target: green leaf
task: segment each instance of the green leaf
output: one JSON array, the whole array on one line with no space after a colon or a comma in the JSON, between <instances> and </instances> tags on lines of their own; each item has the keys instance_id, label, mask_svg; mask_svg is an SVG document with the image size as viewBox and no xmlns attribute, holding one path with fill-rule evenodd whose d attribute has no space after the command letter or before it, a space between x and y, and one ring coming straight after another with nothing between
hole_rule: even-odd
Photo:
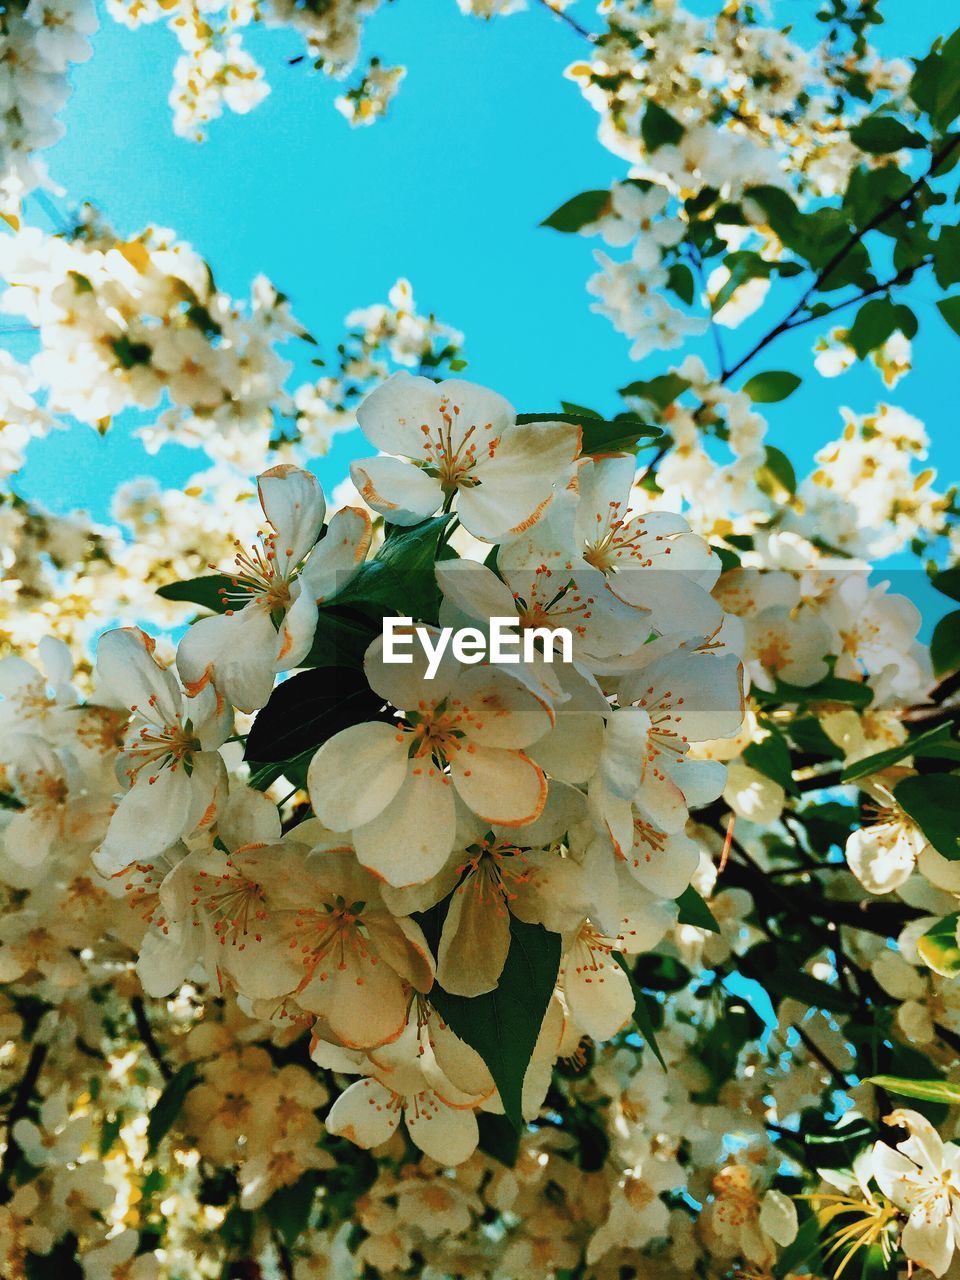
<instances>
[{"instance_id":1,"label":"green leaf","mask_svg":"<svg viewBox=\"0 0 960 1280\"><path fill-rule=\"evenodd\" d=\"M793 496L796 492L797 483L796 476L793 466L788 456L774 446L765 445L765 461L761 472L766 472L779 488L785 491L788 495Z\"/></svg>"},{"instance_id":2,"label":"green leaf","mask_svg":"<svg viewBox=\"0 0 960 1280\"><path fill-rule=\"evenodd\" d=\"M949 673L960 667L960 609L947 614L936 623L930 642L930 654L935 674L941 676Z\"/></svg>"},{"instance_id":3,"label":"green leaf","mask_svg":"<svg viewBox=\"0 0 960 1280\"><path fill-rule=\"evenodd\" d=\"M956 601L960 601L960 565L932 574L931 583L934 589ZM960 297L956 300L960 303Z\"/></svg>"},{"instance_id":4,"label":"green leaf","mask_svg":"<svg viewBox=\"0 0 960 1280\"><path fill-rule=\"evenodd\" d=\"M268 1223L278 1231L286 1245L292 1248L299 1237L308 1227L321 1175L315 1170L309 1170L291 1185L278 1188L261 1207Z\"/></svg>"},{"instance_id":5,"label":"green leaf","mask_svg":"<svg viewBox=\"0 0 960 1280\"><path fill-rule=\"evenodd\" d=\"M940 49L935 49L926 57L919 62L910 85L910 95L916 105L928 114L934 127L942 132L955 120L960 110L960 41L955 31Z\"/></svg>"},{"instance_id":6,"label":"green leaf","mask_svg":"<svg viewBox=\"0 0 960 1280\"><path fill-rule=\"evenodd\" d=\"M199 1082L199 1068L197 1062L188 1062L178 1070L168 1082L150 1112L147 1130L147 1148L150 1155L155 1154L161 1142L173 1125L179 1115L188 1092Z\"/></svg>"},{"instance_id":7,"label":"green leaf","mask_svg":"<svg viewBox=\"0 0 960 1280\"><path fill-rule=\"evenodd\" d=\"M561 407L564 413L572 416L579 420L585 418L591 418L602 419L602 415L593 410L569 401L561 400Z\"/></svg>"},{"instance_id":8,"label":"green leaf","mask_svg":"<svg viewBox=\"0 0 960 1280\"><path fill-rule=\"evenodd\" d=\"M726 255L724 260L729 276L711 302L711 307L714 314L720 311L742 285L753 279L768 279L775 270L775 265L753 250L736 250Z\"/></svg>"},{"instance_id":9,"label":"green leaf","mask_svg":"<svg viewBox=\"0 0 960 1280\"><path fill-rule=\"evenodd\" d=\"M663 1069L667 1070L665 1061L656 1039L656 1034L648 998L645 993L639 986L631 970L624 957L618 953L612 953L628 977L634 997L634 1022L643 1041L651 1050Z\"/></svg>"},{"instance_id":10,"label":"green leaf","mask_svg":"<svg viewBox=\"0 0 960 1280\"><path fill-rule=\"evenodd\" d=\"M619 394L623 396L634 396L650 403L661 410L665 409L690 387L691 382L674 373L667 373L649 380L635 381L619 389Z\"/></svg>"},{"instance_id":11,"label":"green leaf","mask_svg":"<svg viewBox=\"0 0 960 1280\"><path fill-rule=\"evenodd\" d=\"M938 300L936 305L944 319L956 334L960 335L960 294L950 297Z\"/></svg>"},{"instance_id":12,"label":"green leaf","mask_svg":"<svg viewBox=\"0 0 960 1280\"><path fill-rule=\"evenodd\" d=\"M960 226L943 226L934 247L935 256L934 271L938 284L945 289L960 281Z\"/></svg>"},{"instance_id":13,"label":"green leaf","mask_svg":"<svg viewBox=\"0 0 960 1280\"><path fill-rule=\"evenodd\" d=\"M748 1042L760 1039L766 1027L755 1011L740 997L730 997L724 1000L724 1009L701 1041L697 1053L698 1059L709 1072L714 1086L708 1092L709 1098L715 1098L719 1087L734 1074L741 1051Z\"/></svg>"},{"instance_id":14,"label":"green leaf","mask_svg":"<svg viewBox=\"0 0 960 1280\"><path fill-rule=\"evenodd\" d=\"M905 148L925 148L927 144L925 139L893 116L876 113L866 117L850 131L850 138L858 148L871 154L885 154Z\"/></svg>"},{"instance_id":15,"label":"green leaf","mask_svg":"<svg viewBox=\"0 0 960 1280\"><path fill-rule=\"evenodd\" d=\"M895 787L893 793L897 802L920 828L927 839L941 855L950 860L960 860L960 774L930 773L906 778Z\"/></svg>"},{"instance_id":16,"label":"green leaf","mask_svg":"<svg viewBox=\"0 0 960 1280\"><path fill-rule=\"evenodd\" d=\"M224 613L229 607L220 592L231 590L232 580L228 575L214 574L167 584L157 589L156 594L167 600L193 603L216 613Z\"/></svg>"},{"instance_id":17,"label":"green leaf","mask_svg":"<svg viewBox=\"0 0 960 1280\"><path fill-rule=\"evenodd\" d=\"M821 1230L819 1221L815 1213L811 1213L801 1224L794 1239L778 1256L773 1275L779 1279L800 1273L820 1274L821 1249L820 1244Z\"/></svg>"},{"instance_id":18,"label":"green leaf","mask_svg":"<svg viewBox=\"0 0 960 1280\"><path fill-rule=\"evenodd\" d=\"M802 380L798 375L787 371L771 371L755 375L744 385L743 390L754 403L775 403L786 399L800 384Z\"/></svg>"},{"instance_id":19,"label":"green leaf","mask_svg":"<svg viewBox=\"0 0 960 1280\"><path fill-rule=\"evenodd\" d=\"M759 186L748 189L744 198L756 203L766 217L769 226L783 243L792 247L800 235L802 224L802 216L791 196L780 187L770 186Z\"/></svg>"},{"instance_id":20,"label":"green leaf","mask_svg":"<svg viewBox=\"0 0 960 1280\"><path fill-rule=\"evenodd\" d=\"M581 454L588 455L616 452L634 452L642 442L649 443L660 438L663 433L660 427L645 423L631 415L622 415L610 421L605 420L588 413L544 413L518 414L516 420L518 424L534 424L542 422L564 422L579 426L581 430Z\"/></svg>"},{"instance_id":21,"label":"green leaf","mask_svg":"<svg viewBox=\"0 0 960 1280\"><path fill-rule=\"evenodd\" d=\"M300 665L307 667L361 666L366 651L372 641L381 633L381 619L379 615L372 616L362 610L328 606L321 608L312 646Z\"/></svg>"},{"instance_id":22,"label":"green leaf","mask_svg":"<svg viewBox=\"0 0 960 1280\"><path fill-rule=\"evenodd\" d=\"M695 292L695 283L693 274L690 268L684 263L673 263L668 269L668 276L667 287L673 291L687 306L693 303Z\"/></svg>"},{"instance_id":23,"label":"green leaf","mask_svg":"<svg viewBox=\"0 0 960 1280\"><path fill-rule=\"evenodd\" d=\"M448 512L428 519L410 528L395 528L386 539L374 559L365 563L347 585L333 599L334 605L362 604L420 620L435 621L439 604L439 595L434 570L440 536L453 515Z\"/></svg>"},{"instance_id":24,"label":"green leaf","mask_svg":"<svg viewBox=\"0 0 960 1280\"><path fill-rule=\"evenodd\" d=\"M148 344L141 342L132 342L126 334L111 340L109 344L122 368L129 370L138 365L149 364L151 359L152 351Z\"/></svg>"},{"instance_id":25,"label":"green leaf","mask_svg":"<svg viewBox=\"0 0 960 1280\"><path fill-rule=\"evenodd\" d=\"M792 772L792 761L789 747L783 735L776 730L772 730L761 740L753 742L743 751L743 760L750 767L775 782L787 792L794 794L799 794Z\"/></svg>"},{"instance_id":26,"label":"green leaf","mask_svg":"<svg viewBox=\"0 0 960 1280\"><path fill-rule=\"evenodd\" d=\"M685 131L683 126L669 113L649 98L641 124L641 135L647 151L653 152L663 145L674 145L679 142Z\"/></svg>"},{"instance_id":27,"label":"green leaf","mask_svg":"<svg viewBox=\"0 0 960 1280\"><path fill-rule=\"evenodd\" d=\"M942 724L901 744L858 760L843 771L842 782L849 782L887 768L907 757L926 757L960 759L960 743L953 737L952 724Z\"/></svg>"},{"instance_id":28,"label":"green leaf","mask_svg":"<svg viewBox=\"0 0 960 1280\"><path fill-rule=\"evenodd\" d=\"M866 1082L893 1094L944 1104L948 1106L960 1104L960 1084L937 1079L920 1081L885 1075L867 1077Z\"/></svg>"},{"instance_id":29,"label":"green leaf","mask_svg":"<svg viewBox=\"0 0 960 1280\"><path fill-rule=\"evenodd\" d=\"M550 227L564 233L574 233L599 219L610 206L610 190L589 190L571 198L541 222L541 226Z\"/></svg>"},{"instance_id":30,"label":"green leaf","mask_svg":"<svg viewBox=\"0 0 960 1280\"><path fill-rule=\"evenodd\" d=\"M751 691L761 703L795 703L801 706L825 702L831 702L863 708L869 705L873 697L873 692L867 684L828 675L811 686L798 686L777 680L773 694L759 689Z\"/></svg>"},{"instance_id":31,"label":"green leaf","mask_svg":"<svg viewBox=\"0 0 960 1280\"><path fill-rule=\"evenodd\" d=\"M678 920L679 924L688 924L717 934L721 932L720 927L708 905L692 886L688 886L676 900L679 908Z\"/></svg>"},{"instance_id":32,"label":"green leaf","mask_svg":"<svg viewBox=\"0 0 960 1280\"><path fill-rule=\"evenodd\" d=\"M871 299L862 305L846 337L846 341L854 350L858 358L862 360L872 351L879 349L898 328L907 337L915 336L917 328L916 319L912 311L906 306L894 304L889 297Z\"/></svg>"},{"instance_id":33,"label":"green leaf","mask_svg":"<svg viewBox=\"0 0 960 1280\"><path fill-rule=\"evenodd\" d=\"M509 1168L514 1168L519 1152L520 1134L515 1126L504 1116L478 1111L476 1115L479 1133L479 1150L490 1156Z\"/></svg>"},{"instance_id":34,"label":"green leaf","mask_svg":"<svg viewBox=\"0 0 960 1280\"><path fill-rule=\"evenodd\" d=\"M430 1001L455 1033L480 1054L491 1073L499 1091L506 1115L518 1131L522 1128L522 1090L523 1082L558 976L561 953L560 935L510 916L511 943L498 986L494 991L471 998L453 995L434 984L429 996Z\"/></svg>"},{"instance_id":35,"label":"green leaf","mask_svg":"<svg viewBox=\"0 0 960 1280\"><path fill-rule=\"evenodd\" d=\"M362 668L337 666L313 668L296 674L276 687L264 707L258 712L248 735L244 756L246 760L266 763L283 761L319 747L342 729L366 721L391 719L383 711L384 699L370 688Z\"/></svg>"},{"instance_id":36,"label":"green leaf","mask_svg":"<svg viewBox=\"0 0 960 1280\"><path fill-rule=\"evenodd\" d=\"M960 948L957 941L957 930L960 913L954 912L935 923L917 942L917 950L929 967L942 976L953 977L960 974Z\"/></svg>"}]
</instances>

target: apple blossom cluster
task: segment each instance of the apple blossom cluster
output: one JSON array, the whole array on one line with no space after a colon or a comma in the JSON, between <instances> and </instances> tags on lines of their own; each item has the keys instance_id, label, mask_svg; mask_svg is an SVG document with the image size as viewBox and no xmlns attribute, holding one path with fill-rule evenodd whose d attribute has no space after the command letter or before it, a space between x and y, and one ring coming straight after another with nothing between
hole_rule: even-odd
<instances>
[{"instance_id":1,"label":"apple blossom cluster","mask_svg":"<svg viewBox=\"0 0 960 1280\"><path fill-rule=\"evenodd\" d=\"M736 733L741 719L740 660L719 637L724 617L709 593L719 566L707 547L669 515L631 518L627 505L635 464L630 454L580 455L581 428L564 422L519 424L503 398L472 384L396 374L363 402L358 417L368 441L391 452L353 465L354 482L368 504L396 529L370 563L371 519L365 508L344 506L325 522L325 497L310 474L285 463L261 475L258 486L267 532L238 553L216 613L193 624L177 646L176 677L137 628L106 632L98 645L96 701L127 722L117 766L124 789L92 854L98 871L147 923L137 969L149 995L169 995L201 964L207 983L235 989L257 1012L313 1025L315 1061L361 1077L335 1104L326 1126L371 1147L386 1139L404 1113L412 1140L436 1158L457 1164L477 1145L476 1108L502 1111L506 1102L487 1066L429 1001L435 981L449 998L496 992L516 947L562 937L524 1087L524 1111L537 1112L563 1034L608 1039L631 1019L635 1002L630 979L613 953L636 954L663 936L699 862L697 847L683 833L689 806L715 800L724 784L723 766L691 757L691 744ZM577 652L570 668L465 666L448 656L429 683L421 666L388 667L379 636L366 647L357 703L390 708L330 735L308 763L306 783L314 816L283 832L276 804L255 789L230 783L221 749L234 729L234 710L249 714L269 704L277 673L303 666L325 625L324 606L343 599L404 548L404 531L454 520L474 540L497 547L497 572L477 559L441 558L436 567L442 609L486 625L494 611L516 618L516 628L571 624ZM41 822L56 840L52 810L67 780L53 768L37 783L31 742L6 757L12 795L43 793L14 817L7 856L43 863L48 854L15 830ZM439 938L431 950L421 920L438 912Z\"/></svg>"},{"instance_id":2,"label":"apple blossom cluster","mask_svg":"<svg viewBox=\"0 0 960 1280\"><path fill-rule=\"evenodd\" d=\"M0 11L0 215L15 218L24 197L37 189L50 186L44 163L35 153L51 147L65 131L57 116L70 95L69 68L88 59L92 51L88 38L97 28L97 18L92 0L13 0Z\"/></svg>"},{"instance_id":3,"label":"apple blossom cluster","mask_svg":"<svg viewBox=\"0 0 960 1280\"><path fill-rule=\"evenodd\" d=\"M249 307L242 307L217 289L205 261L167 230L153 227L126 241L93 219L80 223L70 236L50 236L30 226L0 240L0 273L8 284L0 300L3 313L20 318L36 329L39 349L30 362L30 374L48 389L45 408L105 430L116 415L129 408L155 410L165 395L171 404L143 434L149 449L174 436L181 443L201 444L214 455L220 442L249 431L265 449L273 428L274 405L280 400L290 365L280 358L275 345L292 335L305 336L285 300L263 276L254 281Z\"/></svg>"},{"instance_id":4,"label":"apple blossom cluster","mask_svg":"<svg viewBox=\"0 0 960 1280\"><path fill-rule=\"evenodd\" d=\"M299 3L295 0L243 0L239 3L200 3L196 0L174 0L173 4L154 0L110 0L108 10L114 19L133 30L163 20L175 36L181 52L174 69L174 81L170 96L175 132L202 141L207 125L226 109L244 115L255 107L271 92L262 67L243 42L255 25L290 28L303 40L305 50L296 60L309 58L317 69L342 80L357 63L363 24L380 6L381 0L334 0L328 3ZM404 74L404 67L382 67L374 57L355 86L337 100L337 107L352 124L368 124L384 113Z\"/></svg>"},{"instance_id":5,"label":"apple blossom cluster","mask_svg":"<svg viewBox=\"0 0 960 1280\"><path fill-rule=\"evenodd\" d=\"M698 18L670 0L605 0L592 38L582 8L547 2L590 56L569 72L601 115L601 140L632 167L611 189L574 195L546 224L604 240L591 294L640 359L681 347L675 364L643 363L612 418L566 400L556 412L518 414L498 393L460 379L462 334L417 309L409 282L347 316L343 340L317 346L294 317L305 309L259 278L244 304L219 291L208 263L167 230L120 237L88 209L68 234L49 236L12 216L66 94L66 64L86 56L93 10L33 0L0 14L0 66L21 106L5 114L8 224L0 249L11 350L0 353L0 1267L3 1280L446 1280L837 1280L958 1279L960 1034L960 581L956 491L932 470L926 427L895 400L927 321L958 331L954 178L960 37L945 38L911 65L880 61L867 40L880 6L827 0L816 50L745 4ZM339 77L354 64L369 3L118 3L110 11L130 26L166 20L183 49L172 100L178 128L192 134L224 109L248 110L267 89L244 43L259 23L297 28L315 62ZM109 522L46 511L24 464L88 423L105 452L135 428L144 444L190 443L201 463L179 488L132 476L114 492ZM809 372L780 366L781 339L807 325L812 372L829 378L870 360L887 389L879 405L852 386L838 424L785 404ZM337 105L356 124L381 116L401 73L372 60ZM324 495L311 464L356 425L348 477ZM503 631L534 646L522 662L472 661ZM462 12L491 19L523 4L458 0ZM545 659L550 635L570 635L573 661ZM810 459L774 447L808 429ZM383 633L414 641L398 665ZM952 611L925 627L931 595Z\"/></svg>"},{"instance_id":6,"label":"apple blossom cluster","mask_svg":"<svg viewBox=\"0 0 960 1280\"><path fill-rule=\"evenodd\" d=\"M910 69L902 60L882 60L864 39L854 47L826 39L813 51L799 45L789 29L762 25L744 4L733 3L709 18L694 14L674 0L613 0L599 6L606 28L595 40L593 52L566 71L601 117L598 136L605 146L631 163L634 177L650 177L688 195L711 186L734 198L748 186L784 182L784 168L804 187L819 195L837 192L858 160L858 149L849 131L863 113L862 103L843 92L856 77L862 78L871 92L903 93ZM658 136L661 115L680 121L683 136Z\"/></svg>"}]
</instances>

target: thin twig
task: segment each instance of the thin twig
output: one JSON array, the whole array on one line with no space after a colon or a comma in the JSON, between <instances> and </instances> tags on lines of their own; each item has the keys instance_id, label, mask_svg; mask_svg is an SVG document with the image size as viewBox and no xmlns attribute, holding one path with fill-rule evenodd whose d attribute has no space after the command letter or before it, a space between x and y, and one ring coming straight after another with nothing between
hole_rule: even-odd
<instances>
[{"instance_id":1,"label":"thin twig","mask_svg":"<svg viewBox=\"0 0 960 1280\"><path fill-rule=\"evenodd\" d=\"M556 7L548 0L538 0L541 6L563 22L578 35L592 43L596 43L598 37L584 26L572 15Z\"/></svg>"},{"instance_id":2,"label":"thin twig","mask_svg":"<svg viewBox=\"0 0 960 1280\"><path fill-rule=\"evenodd\" d=\"M35 1091L39 1076L48 1053L48 1045L38 1042L33 1045L23 1076L20 1081L6 1119L7 1134L6 1145L0 1164L0 1204L6 1204L13 1194L10 1184L14 1168L21 1153L20 1147L13 1134L13 1130L17 1121L26 1116L30 1101Z\"/></svg>"},{"instance_id":3,"label":"thin twig","mask_svg":"<svg viewBox=\"0 0 960 1280\"><path fill-rule=\"evenodd\" d=\"M170 1080L174 1073L173 1069L167 1061L154 1035L146 1010L142 996L134 996L131 1000L130 1004L138 1034L149 1055L155 1063L161 1075L165 1081Z\"/></svg>"},{"instance_id":4,"label":"thin twig","mask_svg":"<svg viewBox=\"0 0 960 1280\"><path fill-rule=\"evenodd\" d=\"M871 231L876 230L903 208L905 204L912 201L923 185L945 165L960 144L960 135L954 135L934 154L929 168L908 189L902 196L886 205L851 236L820 270L787 315L730 368L724 382L733 376L783 332L821 317L812 316L797 320L809 299ZM890 282L882 287L892 287Z\"/></svg>"}]
</instances>

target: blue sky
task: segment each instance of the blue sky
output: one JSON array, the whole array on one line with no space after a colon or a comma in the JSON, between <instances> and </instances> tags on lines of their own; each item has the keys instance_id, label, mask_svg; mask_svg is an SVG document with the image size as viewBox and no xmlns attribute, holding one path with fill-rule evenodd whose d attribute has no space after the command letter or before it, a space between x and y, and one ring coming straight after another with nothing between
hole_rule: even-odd
<instances>
[{"instance_id":1,"label":"blue sky","mask_svg":"<svg viewBox=\"0 0 960 1280\"><path fill-rule=\"evenodd\" d=\"M616 409L615 387L663 371L676 353L655 354L639 364L629 361L626 342L589 309L584 284L592 269L591 242L538 228L538 221L572 194L622 177L624 165L595 141L597 118L562 72L586 47L575 34L532 1L532 11L489 23L463 18L452 0L396 0L368 22L365 49L409 69L388 121L353 130L331 105L340 87L287 59L301 51L296 35L285 31L257 32L250 45L266 68L274 92L251 115L215 120L203 146L173 136L167 99L177 46L163 25L131 33L105 18L90 62L75 69L73 96L65 110L66 138L48 154L51 174L67 191L65 206L90 198L124 234L153 222L173 228L209 259L221 286L240 296L260 271L291 297L296 313L322 343L336 344L347 311L383 299L397 275L410 277L421 308L466 331L470 377L498 388L522 411L557 407L561 397L605 411ZM885 398L922 417L934 439L933 459L943 485L957 474L956 411L945 412L944 363L956 358L956 341L936 312L934 286L921 283L910 290L922 326L913 373L890 393L869 365L827 382L814 374L809 356L816 326L779 341L761 367L808 369L803 386L785 405L770 407L771 442L785 448L804 472L814 449L839 432L841 403L861 413ZM122 428L101 439L87 426L35 444L18 489L58 511L79 505L104 518L114 485L134 474L156 474L165 484L177 484L205 463L202 455L175 445L150 458ZM888 20L876 41L887 55L921 54L946 23L943 7L931 1L887 0ZM326 485L337 483L363 440L347 435L317 468ZM812 34L814 0L779 0L774 17ZM733 355L751 345L752 330L742 330L726 339ZM709 13L720 1L698 0L692 7ZM780 314L775 303L765 327Z\"/></svg>"}]
</instances>

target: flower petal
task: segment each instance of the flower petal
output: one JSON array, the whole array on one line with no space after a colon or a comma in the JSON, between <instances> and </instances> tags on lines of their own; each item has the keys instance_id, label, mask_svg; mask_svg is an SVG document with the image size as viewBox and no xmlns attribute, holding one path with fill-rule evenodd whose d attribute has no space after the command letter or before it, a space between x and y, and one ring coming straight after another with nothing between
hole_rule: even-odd
<instances>
[{"instance_id":1,"label":"flower petal","mask_svg":"<svg viewBox=\"0 0 960 1280\"><path fill-rule=\"evenodd\" d=\"M278 535L277 554L280 565L289 564L291 569L297 565L317 541L322 527L326 508L325 500L320 484L312 474L290 464L280 464L258 476L258 492L264 513Z\"/></svg>"},{"instance_id":2,"label":"flower petal","mask_svg":"<svg viewBox=\"0 0 960 1280\"><path fill-rule=\"evenodd\" d=\"M460 796L470 809L489 823L518 828L540 816L546 800L547 784L542 770L523 753L471 743L465 752L458 753L451 763L451 776Z\"/></svg>"},{"instance_id":3,"label":"flower petal","mask_svg":"<svg viewBox=\"0 0 960 1280\"><path fill-rule=\"evenodd\" d=\"M400 1116L400 1109L395 1094L375 1079L366 1078L353 1083L337 1098L326 1119L325 1126L329 1133L346 1138L357 1145L367 1149L379 1146L388 1141L398 1127Z\"/></svg>"},{"instance_id":4,"label":"flower petal","mask_svg":"<svg viewBox=\"0 0 960 1280\"><path fill-rule=\"evenodd\" d=\"M389 803L371 820L362 825L354 824L354 840L357 857L362 864L392 885L401 886L429 880L444 867L453 848L456 828L453 794L448 781L429 760L415 758L408 761L406 778Z\"/></svg>"},{"instance_id":5,"label":"flower petal","mask_svg":"<svg viewBox=\"0 0 960 1280\"><path fill-rule=\"evenodd\" d=\"M316 816L332 831L349 831L371 821L393 800L407 776L407 749L402 737L395 728L385 723L367 722L344 729L324 743L312 759L308 772L308 790Z\"/></svg>"},{"instance_id":6,"label":"flower petal","mask_svg":"<svg viewBox=\"0 0 960 1280\"><path fill-rule=\"evenodd\" d=\"M417 1095L415 1106L407 1104L404 1114L411 1139L424 1153L444 1166L455 1166L467 1160L477 1148L479 1133L476 1117L472 1110L456 1110L449 1107L430 1091Z\"/></svg>"},{"instance_id":7,"label":"flower petal","mask_svg":"<svg viewBox=\"0 0 960 1280\"><path fill-rule=\"evenodd\" d=\"M435 513L443 503L443 491L439 481L425 471L397 458L387 457L376 457L350 463L350 475L356 488L365 502L392 524L408 527L416 524Z\"/></svg>"}]
</instances>

